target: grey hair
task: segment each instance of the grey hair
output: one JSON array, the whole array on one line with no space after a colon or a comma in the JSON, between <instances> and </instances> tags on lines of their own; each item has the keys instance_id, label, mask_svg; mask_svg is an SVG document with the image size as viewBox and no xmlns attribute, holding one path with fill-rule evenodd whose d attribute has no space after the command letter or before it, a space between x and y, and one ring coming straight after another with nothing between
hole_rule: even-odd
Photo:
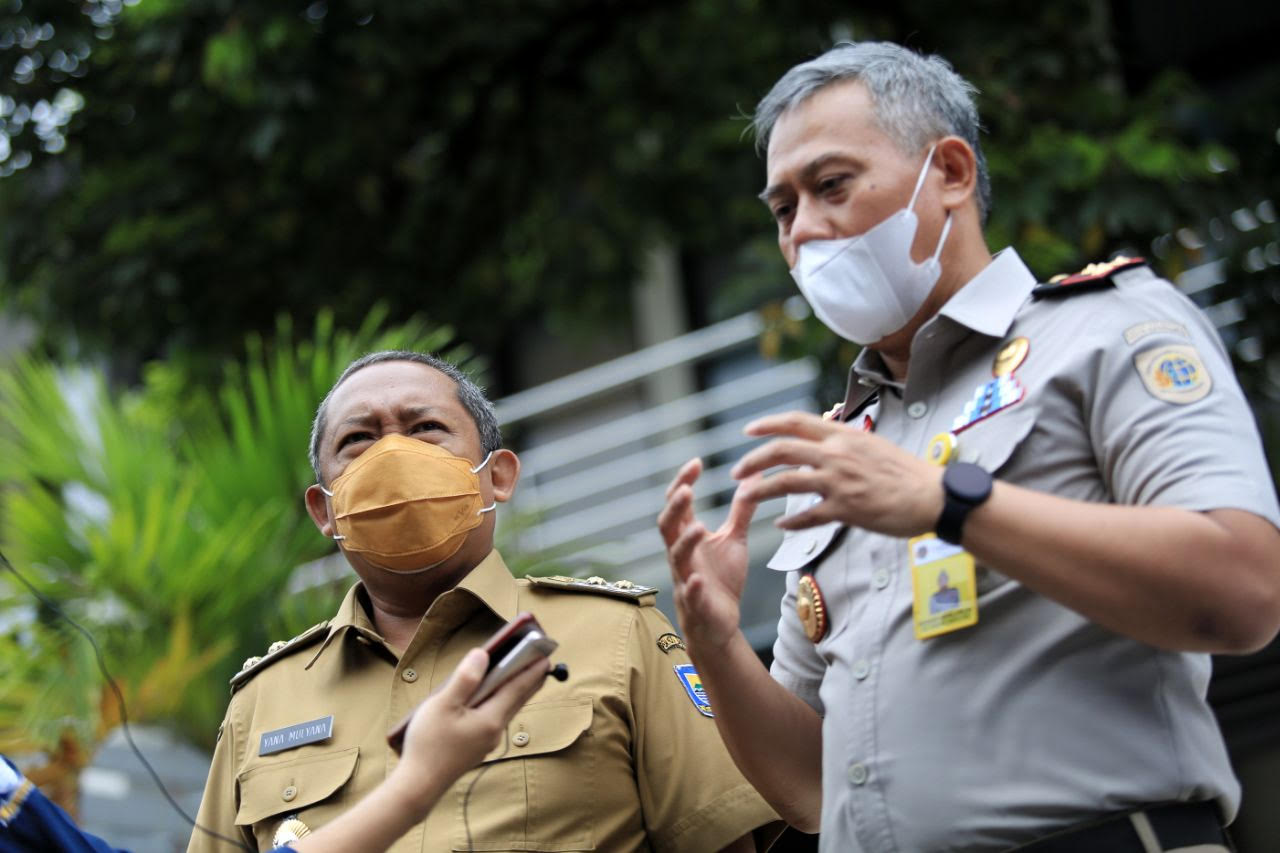
<instances>
[{"instance_id":1,"label":"grey hair","mask_svg":"<svg viewBox=\"0 0 1280 853\"><path fill-rule=\"evenodd\" d=\"M795 66L785 73L758 104L752 120L758 152L765 154L774 125L784 113L833 83L856 79L868 88L878 125L906 155L916 155L942 136L955 135L965 140L974 151L978 167L977 190L978 210L984 222L991 203L990 180L986 160L979 142L980 123L974 99L979 90L955 72L949 63L938 55L926 56L889 42L840 43L816 58Z\"/></svg>"},{"instance_id":2,"label":"grey hair","mask_svg":"<svg viewBox=\"0 0 1280 853\"><path fill-rule=\"evenodd\" d=\"M404 350L389 350L366 354L350 363L330 388L318 407L312 424L309 447L309 458L317 483L322 483L319 462L319 451L321 439L327 427L328 405L336 390L353 374L374 364L393 361L404 361L424 364L440 372L455 382L458 401L469 414L477 427L484 452L489 453L502 447L502 438L493 404L486 396L482 388L457 366L434 355Z\"/></svg>"}]
</instances>

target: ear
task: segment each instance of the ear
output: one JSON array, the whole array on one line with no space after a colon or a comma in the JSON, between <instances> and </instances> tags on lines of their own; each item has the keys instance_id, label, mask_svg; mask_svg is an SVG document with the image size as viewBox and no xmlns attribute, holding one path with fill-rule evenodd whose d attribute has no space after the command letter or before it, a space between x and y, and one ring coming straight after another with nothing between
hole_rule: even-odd
<instances>
[{"instance_id":1,"label":"ear","mask_svg":"<svg viewBox=\"0 0 1280 853\"><path fill-rule=\"evenodd\" d=\"M969 144L957 136L947 136L938 142L934 160L943 171L943 182L941 190L943 203L947 210L954 210L961 207L971 199L976 199L978 170L976 156Z\"/></svg>"},{"instance_id":2,"label":"ear","mask_svg":"<svg viewBox=\"0 0 1280 853\"><path fill-rule=\"evenodd\" d=\"M304 500L308 513L321 533L328 537L333 537L333 526L325 495L319 485L311 484L304 493Z\"/></svg>"},{"instance_id":3,"label":"ear","mask_svg":"<svg viewBox=\"0 0 1280 853\"><path fill-rule=\"evenodd\" d=\"M519 478L520 470L520 461L515 453L505 448L501 448L494 451L489 462L489 468L493 491L493 500L500 502L505 502L509 500L513 493Z\"/></svg>"}]
</instances>

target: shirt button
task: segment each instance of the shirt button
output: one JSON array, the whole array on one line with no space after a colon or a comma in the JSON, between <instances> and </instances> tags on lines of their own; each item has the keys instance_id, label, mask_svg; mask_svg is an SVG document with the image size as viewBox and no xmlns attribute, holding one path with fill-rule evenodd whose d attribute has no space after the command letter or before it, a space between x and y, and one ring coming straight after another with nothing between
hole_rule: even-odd
<instances>
[{"instance_id":1,"label":"shirt button","mask_svg":"<svg viewBox=\"0 0 1280 853\"><path fill-rule=\"evenodd\" d=\"M416 681L418 677L416 670L412 668L406 668L402 673L402 679L406 682L412 683Z\"/></svg>"},{"instance_id":2,"label":"shirt button","mask_svg":"<svg viewBox=\"0 0 1280 853\"><path fill-rule=\"evenodd\" d=\"M860 786L866 783L869 777L869 772L867 767L861 763L853 763L848 770L848 777L851 783L857 786Z\"/></svg>"},{"instance_id":3,"label":"shirt button","mask_svg":"<svg viewBox=\"0 0 1280 853\"><path fill-rule=\"evenodd\" d=\"M868 675L870 670L870 666L867 660L863 659L859 659L853 664L852 672L855 678L859 680L865 679Z\"/></svg>"},{"instance_id":4,"label":"shirt button","mask_svg":"<svg viewBox=\"0 0 1280 853\"><path fill-rule=\"evenodd\" d=\"M526 746L530 740L530 736L527 732L521 731L512 736L512 742L515 746L520 747Z\"/></svg>"},{"instance_id":5,"label":"shirt button","mask_svg":"<svg viewBox=\"0 0 1280 853\"><path fill-rule=\"evenodd\" d=\"M283 800L287 802L294 800L296 797L298 792L295 786L290 785L289 787L284 788L281 795Z\"/></svg>"},{"instance_id":6,"label":"shirt button","mask_svg":"<svg viewBox=\"0 0 1280 853\"><path fill-rule=\"evenodd\" d=\"M873 584L876 589L883 589L889 584L890 578L889 572L882 568L875 570L872 576L872 580Z\"/></svg>"},{"instance_id":7,"label":"shirt button","mask_svg":"<svg viewBox=\"0 0 1280 853\"><path fill-rule=\"evenodd\" d=\"M928 410L928 405L922 401L915 401L908 406L906 410L910 417L918 419L924 416Z\"/></svg>"}]
</instances>

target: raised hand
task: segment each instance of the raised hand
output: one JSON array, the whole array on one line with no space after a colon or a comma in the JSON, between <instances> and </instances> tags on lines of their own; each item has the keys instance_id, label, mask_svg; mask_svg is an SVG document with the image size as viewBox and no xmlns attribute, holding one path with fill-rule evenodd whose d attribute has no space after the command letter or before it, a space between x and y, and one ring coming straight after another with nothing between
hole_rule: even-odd
<instances>
[{"instance_id":1,"label":"raised hand","mask_svg":"<svg viewBox=\"0 0 1280 853\"><path fill-rule=\"evenodd\" d=\"M824 500L777 523L784 529L803 529L836 520L888 535L906 537L932 530L942 509L941 468L912 455L879 436L806 413L795 412L759 418L746 426L747 435L779 437L748 452L735 466L731 474L741 481L739 496L753 503L794 493L818 493ZM803 466L761 477L762 471L779 466Z\"/></svg>"},{"instance_id":2,"label":"raised hand","mask_svg":"<svg viewBox=\"0 0 1280 853\"><path fill-rule=\"evenodd\" d=\"M720 649L739 631L739 604L745 584L748 565L747 531L758 502L746 497L741 486L735 494L728 518L718 530L711 532L697 519L693 511L693 486L702 471L701 461L695 458L681 468L667 490L667 501L658 518L658 526L665 542L673 580L673 596L679 621L687 639L698 649Z\"/></svg>"}]
</instances>

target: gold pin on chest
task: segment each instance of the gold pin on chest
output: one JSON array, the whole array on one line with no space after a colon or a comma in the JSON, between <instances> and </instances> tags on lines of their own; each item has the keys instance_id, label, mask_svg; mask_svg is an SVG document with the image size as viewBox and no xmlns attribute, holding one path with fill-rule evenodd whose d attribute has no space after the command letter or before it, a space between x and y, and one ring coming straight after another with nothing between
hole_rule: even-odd
<instances>
[{"instance_id":1,"label":"gold pin on chest","mask_svg":"<svg viewBox=\"0 0 1280 853\"><path fill-rule=\"evenodd\" d=\"M810 641L816 644L824 637L828 627L827 613L824 598L816 581L810 573L801 577L798 583L796 594L796 612Z\"/></svg>"}]
</instances>

